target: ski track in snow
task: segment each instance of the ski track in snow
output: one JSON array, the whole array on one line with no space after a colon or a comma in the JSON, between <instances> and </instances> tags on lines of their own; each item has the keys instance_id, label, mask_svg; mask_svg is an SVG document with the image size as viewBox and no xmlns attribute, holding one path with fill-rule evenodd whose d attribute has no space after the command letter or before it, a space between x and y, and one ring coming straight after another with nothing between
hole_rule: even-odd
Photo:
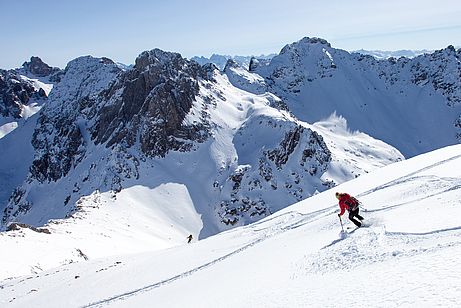
<instances>
[{"instance_id":1,"label":"ski track in snow","mask_svg":"<svg viewBox=\"0 0 461 308\"><path fill-rule=\"evenodd\" d=\"M449 158L435 163L425 167L417 170L406 175L393 180L369 190L361 193L356 196L358 198L362 197L374 192L396 185L397 183L401 183L409 181L415 175L422 172L435 168L444 164L455 160L461 158L461 155L456 155Z\"/></svg>"},{"instance_id":2,"label":"ski track in snow","mask_svg":"<svg viewBox=\"0 0 461 308\"><path fill-rule=\"evenodd\" d=\"M259 238L250 243L243 246L223 256L213 260L195 268L172 277L134 290L95 302L89 304L82 307L101 307L112 302L124 300L129 297L144 293L187 277L195 273L210 267L250 248L266 240L282 233L296 228L332 214L332 207L307 214L292 211L278 216L272 217L266 220L255 223L249 226L245 226L244 229L252 229L256 232L266 231L269 229L270 233L265 233L265 236ZM274 225L269 224L269 228L254 229L255 226L268 223L269 221L284 218L281 222L279 222ZM290 224L284 225L296 216L301 216L301 218Z\"/></svg>"},{"instance_id":3,"label":"ski track in snow","mask_svg":"<svg viewBox=\"0 0 461 308\"><path fill-rule=\"evenodd\" d=\"M428 198L436 196L445 193L456 190L461 189L461 181L459 180L455 182L460 184L458 184L454 185L447 188L438 192L426 195L423 196L419 198L413 199L409 201L397 204L391 205L377 209L369 210L365 210L365 212L369 213L387 211L412 203L424 200ZM407 182L409 181L405 181L403 182Z\"/></svg>"}]
</instances>

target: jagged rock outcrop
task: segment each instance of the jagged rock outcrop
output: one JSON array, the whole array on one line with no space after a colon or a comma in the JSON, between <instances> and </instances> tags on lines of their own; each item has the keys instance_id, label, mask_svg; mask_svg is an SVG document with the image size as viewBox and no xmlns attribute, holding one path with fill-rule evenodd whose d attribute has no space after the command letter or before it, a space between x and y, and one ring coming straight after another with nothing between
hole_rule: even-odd
<instances>
[{"instance_id":1,"label":"jagged rock outcrop","mask_svg":"<svg viewBox=\"0 0 461 308\"><path fill-rule=\"evenodd\" d=\"M32 139L35 155L27 182L13 193L4 212L3 222L11 221L15 217L26 214L34 207L29 198L29 186L56 182L68 176L72 170L79 169L75 176L79 179L74 184L72 191L61 197L56 196L56 202L62 202L64 206L77 200L83 192L91 193L91 184L103 190L110 190L116 193L122 191L124 180L138 179L140 159L144 157L163 157L170 151L189 151L195 142L202 142L209 136L206 119L197 123L184 124L184 120L191 108L199 89L198 78L208 79L211 67L204 67L184 59L178 54L154 50L140 54L133 69L123 72L112 60L105 58L81 57L72 61L67 65L63 79L52 91L48 103L39 118ZM110 149L103 157L88 155L89 148L99 147L99 152L103 153L101 146ZM91 167L87 170L78 167L86 158L85 164ZM136 154L129 153L133 146Z\"/></svg>"},{"instance_id":2,"label":"jagged rock outcrop","mask_svg":"<svg viewBox=\"0 0 461 308\"><path fill-rule=\"evenodd\" d=\"M27 216L35 205L29 194L33 190L64 178L81 163L92 143L88 135L87 126L91 125L90 117L97 104L100 92L107 87L116 77L120 70L113 62L106 59L99 59L88 56L78 58L72 61L67 65L62 81L53 88L47 103L42 109L33 134L31 142L34 148L34 155L32 163L29 169L29 174L24 183L13 191L3 211L2 224L14 221L19 217ZM76 195L71 198L66 189L62 189L53 196L53 203L46 205L52 207L57 211L56 215L64 217L72 208L65 208L72 199L73 203L80 196ZM88 175L96 167L92 164L82 177L81 183L87 181ZM80 183L75 183L73 191L78 193L80 189ZM86 191L92 192L92 188L87 186ZM64 208L59 208L58 204L62 204ZM45 194L51 194L45 189ZM37 222L32 219L32 224Z\"/></svg>"},{"instance_id":3,"label":"jagged rock outcrop","mask_svg":"<svg viewBox=\"0 0 461 308\"><path fill-rule=\"evenodd\" d=\"M18 70L27 76L33 77L37 77L43 79L44 77L50 82L54 83L58 83L61 79L64 73L61 69L56 67L52 67L42 61L42 59L36 56L32 56L29 62L24 62L21 69Z\"/></svg>"},{"instance_id":4,"label":"jagged rock outcrop","mask_svg":"<svg viewBox=\"0 0 461 308\"><path fill-rule=\"evenodd\" d=\"M35 76L42 77L48 76L55 72L59 70L60 69L50 67L50 66L42 61L39 57L33 56L30 58L30 62L24 62L23 65L24 69L29 72L35 75Z\"/></svg>"},{"instance_id":5,"label":"jagged rock outcrop","mask_svg":"<svg viewBox=\"0 0 461 308\"><path fill-rule=\"evenodd\" d=\"M6 117L20 118L24 107L28 105L31 98L32 99L39 100L46 99L47 96L43 89L38 89L29 81L22 78L19 74L14 71L10 71L0 70L0 115Z\"/></svg>"},{"instance_id":6,"label":"jagged rock outcrop","mask_svg":"<svg viewBox=\"0 0 461 308\"><path fill-rule=\"evenodd\" d=\"M164 156L169 150L176 150L185 151L190 150L193 142L206 140L208 134L205 126L201 123L189 125L184 125L183 121L186 115L190 110L199 90L198 78L207 78L207 71L196 63L185 59L176 53L165 52L158 49L144 52L136 59L134 68L126 72L104 95L106 100L96 115L97 123L92 130L92 136L97 143L105 143L109 146L122 143L130 147L139 142L142 152L148 156Z\"/></svg>"},{"instance_id":7,"label":"jagged rock outcrop","mask_svg":"<svg viewBox=\"0 0 461 308\"><path fill-rule=\"evenodd\" d=\"M207 58L202 56L198 57L196 56L191 58L191 60L195 61L200 64L203 65L211 63L215 65L219 70L224 70L228 60L232 60L240 66L248 69L252 61L260 61L262 64L269 60L276 55L274 54L255 56L240 56L220 55L214 54L209 58Z\"/></svg>"},{"instance_id":8,"label":"jagged rock outcrop","mask_svg":"<svg viewBox=\"0 0 461 308\"><path fill-rule=\"evenodd\" d=\"M368 57L358 57L359 62L363 60L369 63L370 67L377 72L379 76L386 84L390 88L398 88L401 95L406 95L406 88L409 85L414 85L421 89L432 91L444 97L446 105L452 108L452 112L461 117L460 109L461 103L461 49L456 50L453 46L448 46L447 48L439 50L410 59L402 57L398 59L392 58L381 61ZM453 133L461 143L461 131L456 119L453 124L457 130Z\"/></svg>"},{"instance_id":9,"label":"jagged rock outcrop","mask_svg":"<svg viewBox=\"0 0 461 308\"><path fill-rule=\"evenodd\" d=\"M258 67L265 66L269 64L272 57L270 58L261 58L251 57L248 67L248 70L251 72L255 72Z\"/></svg>"},{"instance_id":10,"label":"jagged rock outcrop","mask_svg":"<svg viewBox=\"0 0 461 308\"><path fill-rule=\"evenodd\" d=\"M52 233L48 230L50 229L42 228L36 228L36 227L21 223L11 223L8 227L6 231L17 231L23 229L21 228L28 229L29 229L35 232L40 233L50 234Z\"/></svg>"}]
</instances>

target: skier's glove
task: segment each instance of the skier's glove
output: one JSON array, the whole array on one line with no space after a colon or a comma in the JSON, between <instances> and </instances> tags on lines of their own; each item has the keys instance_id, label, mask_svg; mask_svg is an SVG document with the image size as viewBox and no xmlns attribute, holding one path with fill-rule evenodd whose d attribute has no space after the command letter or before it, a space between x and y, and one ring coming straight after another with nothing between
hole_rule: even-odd
<instances>
[{"instance_id":1,"label":"skier's glove","mask_svg":"<svg viewBox=\"0 0 461 308\"><path fill-rule=\"evenodd\" d=\"M342 217L341 216L338 212L337 216L338 214L338 217Z\"/></svg>"}]
</instances>

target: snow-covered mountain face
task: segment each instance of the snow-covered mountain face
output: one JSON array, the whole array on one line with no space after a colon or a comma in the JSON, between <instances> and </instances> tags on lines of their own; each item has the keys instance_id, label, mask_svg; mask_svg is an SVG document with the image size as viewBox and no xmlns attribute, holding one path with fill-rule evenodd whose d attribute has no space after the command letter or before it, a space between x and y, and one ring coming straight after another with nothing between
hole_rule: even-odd
<instances>
[{"instance_id":1,"label":"snow-covered mountain face","mask_svg":"<svg viewBox=\"0 0 461 308\"><path fill-rule=\"evenodd\" d=\"M46 102L53 85L59 82L62 71L57 68L53 68L44 63L39 57L31 57L31 61L24 63L22 68L11 70L0 70L0 139L22 124L23 126L24 121L31 117L40 110Z\"/></svg>"},{"instance_id":2,"label":"snow-covered mountain face","mask_svg":"<svg viewBox=\"0 0 461 308\"><path fill-rule=\"evenodd\" d=\"M63 191L58 189L52 194L53 189L49 186L41 189L41 185L59 180L66 176L71 169L76 167L83 159L86 153L85 143L88 139L88 133L85 127L85 108L100 91L105 88L120 70L110 60L108 64L102 59L94 59L90 57L82 57L70 62L65 70L65 74L61 82L55 86L49 97L47 104L42 108L35 127L31 127L33 132L31 139L21 139L15 138L16 134L21 135L22 131L13 131L5 142L15 141L14 146L9 146L2 154L8 160L20 153L23 158L24 164L30 162L27 173L15 174L9 165L2 166L2 173L10 179L4 183L12 193L9 199L9 204L4 210L3 222L7 221L10 215L16 216L20 213L27 213L35 203L29 195L36 191L38 201L45 199L46 204L41 210L46 213L47 219L54 217L65 217L70 210L61 208L67 204L69 200L60 198ZM38 219L32 223L42 225L46 220ZM33 152L21 150L29 147L30 143L33 147Z\"/></svg>"},{"instance_id":3,"label":"snow-covered mountain face","mask_svg":"<svg viewBox=\"0 0 461 308\"><path fill-rule=\"evenodd\" d=\"M313 38L304 38L298 42L288 45L266 65L250 64L252 71L265 79L268 90L280 97L297 118L312 123L326 118L335 112L347 119L350 129L361 131L396 147L407 157L459 142L460 138L461 108L461 50L456 50L451 46L433 53L410 59L404 58L379 61L372 57L358 54L350 54L345 51L332 48L325 40Z\"/></svg>"},{"instance_id":4,"label":"snow-covered mountain face","mask_svg":"<svg viewBox=\"0 0 461 308\"><path fill-rule=\"evenodd\" d=\"M30 168L14 174L10 165L0 166L0 173L11 179L2 184L10 194L1 196L4 207L2 221L3 229L13 220L40 227L52 219L73 217L97 199L105 198L112 205L132 199L142 186L146 188L145 197L131 201L134 212L147 206L152 223L165 222L174 215L176 237L181 239L188 234L205 237L230 227L249 223L341 182L403 158L397 150L364 134L349 132L345 119L333 116L327 121L313 125L300 121L287 111L285 103L273 94L266 92L251 93L253 80L242 79L238 67L229 65L224 74L212 65L201 66L176 54L155 49L141 54L132 69L122 71L112 60L81 57L69 63L61 80L51 92L48 103L42 110L32 137L33 152L27 145L28 139L23 140L22 162L30 162ZM161 247L175 244L171 237L148 230L140 230L163 243ZM2 161L12 160L20 144L0 154ZM180 209L193 208L185 214L164 212L172 203ZM256 76L246 71L249 79ZM238 88L232 83L240 80Z\"/></svg>"}]
</instances>

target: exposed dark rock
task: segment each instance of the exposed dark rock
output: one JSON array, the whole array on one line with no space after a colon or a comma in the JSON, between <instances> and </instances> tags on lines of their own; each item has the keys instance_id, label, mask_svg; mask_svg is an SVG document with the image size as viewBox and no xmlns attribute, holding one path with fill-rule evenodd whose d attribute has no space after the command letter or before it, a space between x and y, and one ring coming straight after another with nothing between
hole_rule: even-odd
<instances>
[{"instance_id":1,"label":"exposed dark rock","mask_svg":"<svg viewBox=\"0 0 461 308\"><path fill-rule=\"evenodd\" d=\"M408 81L418 86L422 87L429 86L445 97L449 106L453 106L461 103L461 63L460 50L456 51L453 46L448 46L447 48L435 51L435 52L418 56L412 59L402 57L398 59L392 57L384 61L377 60L372 57L365 57L359 56L357 59L368 62L371 69L376 69L379 77L392 86L399 82L405 82L407 71L410 77Z\"/></svg>"},{"instance_id":2,"label":"exposed dark rock","mask_svg":"<svg viewBox=\"0 0 461 308\"><path fill-rule=\"evenodd\" d=\"M56 73L60 71L60 69L58 68L52 67L42 61L39 57L33 56L30 58L30 62L24 62L23 64L23 68L27 71L25 72L29 72L38 77L44 77L49 76Z\"/></svg>"},{"instance_id":3,"label":"exposed dark rock","mask_svg":"<svg viewBox=\"0 0 461 308\"><path fill-rule=\"evenodd\" d=\"M14 190L9 199L8 207L7 205L3 211L2 224L6 224L9 217L14 217L21 214L26 214L30 210L32 206L30 202L24 199L26 192L24 189L19 187Z\"/></svg>"},{"instance_id":4,"label":"exposed dark rock","mask_svg":"<svg viewBox=\"0 0 461 308\"><path fill-rule=\"evenodd\" d=\"M228 59L224 68L224 72L225 71L233 67L234 68L238 68L239 66L234 60L230 59L229 60Z\"/></svg>"},{"instance_id":5,"label":"exposed dark rock","mask_svg":"<svg viewBox=\"0 0 461 308\"><path fill-rule=\"evenodd\" d=\"M19 230L22 228L26 228L38 233L52 234L51 233L48 228L37 228L33 226L28 225L23 223L12 223L10 224L9 224L6 231L12 231Z\"/></svg>"},{"instance_id":6,"label":"exposed dark rock","mask_svg":"<svg viewBox=\"0 0 461 308\"><path fill-rule=\"evenodd\" d=\"M7 117L10 116L16 118L20 118L23 107L28 104L30 99L34 97L38 99L46 96L45 92L37 91L30 82L22 79L18 73L11 71L0 70L0 115Z\"/></svg>"},{"instance_id":7,"label":"exposed dark rock","mask_svg":"<svg viewBox=\"0 0 461 308\"><path fill-rule=\"evenodd\" d=\"M192 141L204 141L208 135L206 128L203 124L184 125L183 121L192 106L199 89L198 81L199 77L207 79L209 75L208 71L195 62L186 60L176 53L165 52L158 49L144 52L136 59L134 68L123 75L105 94L106 101L111 103L104 104L97 116L98 120L92 135L97 143L107 143L109 147L116 144L123 143L131 148L139 137L142 152L149 156L163 156L171 150L187 151L191 149Z\"/></svg>"},{"instance_id":8,"label":"exposed dark rock","mask_svg":"<svg viewBox=\"0 0 461 308\"><path fill-rule=\"evenodd\" d=\"M307 146L302 152L302 156L300 162L301 166L305 166L307 163L312 165L306 170L312 175L316 174L318 170L325 171L327 163L331 161L331 154L325 143L323 142L323 138L317 133L313 131L310 131L309 141L308 141ZM298 125L295 129L288 132L278 148L265 152L269 160L273 161L279 170L285 165L299 143L301 135L305 134L306 129Z\"/></svg>"},{"instance_id":9,"label":"exposed dark rock","mask_svg":"<svg viewBox=\"0 0 461 308\"><path fill-rule=\"evenodd\" d=\"M72 118L62 119L51 119L44 113L40 118L33 136L32 145L43 154L38 157L34 160L30 169L31 175L40 182L51 181L55 181L64 176L68 173L70 169L83 159L84 154L83 139L79 128Z\"/></svg>"},{"instance_id":10,"label":"exposed dark rock","mask_svg":"<svg viewBox=\"0 0 461 308\"><path fill-rule=\"evenodd\" d=\"M300 136L304 130L301 126L297 126L294 131L289 131L286 135L284 139L281 143L279 148L267 152L268 158L274 162L278 169L281 169L284 164L288 161L288 159L295 149L299 142Z\"/></svg>"},{"instance_id":11,"label":"exposed dark rock","mask_svg":"<svg viewBox=\"0 0 461 308\"><path fill-rule=\"evenodd\" d=\"M461 115L459 115L455 122L455 126L458 130L458 132L456 133L456 137L459 142L461 143L461 132L459 130L461 130Z\"/></svg>"},{"instance_id":12,"label":"exposed dark rock","mask_svg":"<svg viewBox=\"0 0 461 308\"><path fill-rule=\"evenodd\" d=\"M232 173L225 185L230 192L229 198L225 194L219 205L218 212L222 222L227 225L245 224L270 214L274 208L266 196L268 191L278 191L282 194L291 195L297 201L304 199L311 193L310 188L303 186L303 178L309 178L312 182L314 177L320 177L322 173L326 171L331 160L331 154L321 136L309 129L298 125L293 125L286 133L284 137L275 148L262 151L257 163L253 168L247 165L241 166ZM292 173L288 173L285 167L290 159L290 166L294 167ZM269 120L269 124L275 130L280 129L279 125ZM319 180L319 189L332 183L324 184ZM264 191L264 194L255 194L254 191ZM244 127L240 134L247 134Z\"/></svg>"}]
</instances>

